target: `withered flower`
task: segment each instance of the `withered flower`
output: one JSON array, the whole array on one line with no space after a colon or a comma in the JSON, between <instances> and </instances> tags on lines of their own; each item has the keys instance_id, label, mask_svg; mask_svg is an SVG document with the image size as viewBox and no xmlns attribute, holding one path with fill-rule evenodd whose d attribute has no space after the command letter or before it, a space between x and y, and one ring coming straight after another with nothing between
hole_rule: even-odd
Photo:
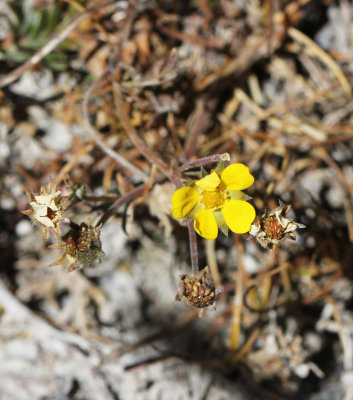
<instances>
[{"instance_id":1,"label":"withered flower","mask_svg":"<svg viewBox=\"0 0 353 400\"><path fill-rule=\"evenodd\" d=\"M298 223L287 218L285 216L291 209L291 205L284 205L281 201L279 207L256 218L250 229L249 234L257 239L257 240L263 247L272 249L274 245L287 238L294 240L297 238L294 232L297 228L305 228L305 225Z\"/></svg>"},{"instance_id":2,"label":"withered flower","mask_svg":"<svg viewBox=\"0 0 353 400\"><path fill-rule=\"evenodd\" d=\"M215 287L213 279L209 272L209 268L205 267L202 271L192 272L180 276L180 280L178 289L178 293L176 296L176 300L179 301L181 300L192 306L202 309L214 304L215 300Z\"/></svg>"},{"instance_id":3,"label":"withered flower","mask_svg":"<svg viewBox=\"0 0 353 400\"><path fill-rule=\"evenodd\" d=\"M60 191L57 191L54 183L51 180L47 189L42 185L40 189L40 195L36 195L26 192L31 207L32 208L21 212L30 217L34 223L38 225L42 228L44 237L47 241L49 237L49 232L52 231L58 241L60 238L60 223L65 220L63 213L64 210L67 206L67 202Z\"/></svg>"},{"instance_id":4,"label":"withered flower","mask_svg":"<svg viewBox=\"0 0 353 400\"><path fill-rule=\"evenodd\" d=\"M49 246L53 248L63 249L65 251L51 266L63 264L70 264L67 272L71 272L77 269L81 269L84 265L101 259L104 255L100 239L100 227L95 228L84 223L78 225L71 222L70 225L71 228L69 232L62 236L62 242Z\"/></svg>"}]
</instances>

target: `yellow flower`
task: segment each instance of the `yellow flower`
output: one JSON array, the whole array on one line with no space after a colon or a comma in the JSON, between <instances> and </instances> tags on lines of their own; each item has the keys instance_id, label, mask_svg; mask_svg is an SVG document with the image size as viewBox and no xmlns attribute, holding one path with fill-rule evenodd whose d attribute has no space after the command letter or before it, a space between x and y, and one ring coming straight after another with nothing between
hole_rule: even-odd
<instances>
[{"instance_id":1,"label":"yellow flower","mask_svg":"<svg viewBox=\"0 0 353 400\"><path fill-rule=\"evenodd\" d=\"M232 232L239 233L245 233L249 231L252 223L256 216L254 207L246 201L251 198L240 191L247 188L253 184L254 178L250 173L248 168L244 164L236 163L228 166L222 171L216 170L189 186L178 189L174 194L172 198L172 216L177 219L184 218L194 218L194 228L199 235L207 239L215 239L218 234L218 226L227 236L228 232L228 226Z\"/></svg>"}]
</instances>

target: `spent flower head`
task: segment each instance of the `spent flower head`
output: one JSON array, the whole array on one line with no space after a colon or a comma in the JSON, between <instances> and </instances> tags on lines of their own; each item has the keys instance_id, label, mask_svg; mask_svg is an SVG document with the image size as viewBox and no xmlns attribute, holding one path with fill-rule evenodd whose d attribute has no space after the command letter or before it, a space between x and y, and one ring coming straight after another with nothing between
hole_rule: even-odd
<instances>
[{"instance_id":1,"label":"spent flower head","mask_svg":"<svg viewBox=\"0 0 353 400\"><path fill-rule=\"evenodd\" d=\"M249 231L251 224L255 218L255 210L253 206L246 201L251 198L240 191L253 185L254 178L250 173L248 167L239 163L234 163L225 168L221 166L217 167L214 171L190 185L176 190L172 198L172 216L177 219L184 218L194 218L194 228L199 235L207 239L215 239L218 234L218 226L226 236L228 233L228 227L232 232L239 233L245 233Z\"/></svg>"},{"instance_id":2,"label":"spent flower head","mask_svg":"<svg viewBox=\"0 0 353 400\"><path fill-rule=\"evenodd\" d=\"M264 213L261 217L257 217L251 227L249 234L254 237L264 248L268 247L271 249L281 241L287 238L294 240L296 239L295 230L305 228L305 225L296 222L285 217L291 209L291 205L284 205L281 201L279 207L271 211Z\"/></svg>"},{"instance_id":3,"label":"spent flower head","mask_svg":"<svg viewBox=\"0 0 353 400\"><path fill-rule=\"evenodd\" d=\"M76 269L80 269L84 265L101 259L104 255L100 239L100 227L95 228L84 223L78 225L71 222L71 230L62 237L62 242L49 246L52 248L57 248L65 250L65 251L51 266L63 264L69 264L69 268L68 271L70 272Z\"/></svg>"},{"instance_id":4,"label":"spent flower head","mask_svg":"<svg viewBox=\"0 0 353 400\"><path fill-rule=\"evenodd\" d=\"M178 293L176 296L176 301L183 301L188 304L194 307L201 309L205 308L214 304L215 300L215 285L212 277L207 266L203 270L199 271L194 271L180 276L180 280L178 288Z\"/></svg>"},{"instance_id":5,"label":"spent flower head","mask_svg":"<svg viewBox=\"0 0 353 400\"><path fill-rule=\"evenodd\" d=\"M60 238L60 223L66 220L63 214L64 209L67 207L67 201L63 196L61 191L57 191L54 183L51 180L47 189L42 185L40 189L40 195L35 195L31 193L26 193L29 199L30 209L21 212L30 217L34 223L38 225L42 228L44 237L47 241L49 237L49 231L53 232L58 241Z\"/></svg>"}]
</instances>

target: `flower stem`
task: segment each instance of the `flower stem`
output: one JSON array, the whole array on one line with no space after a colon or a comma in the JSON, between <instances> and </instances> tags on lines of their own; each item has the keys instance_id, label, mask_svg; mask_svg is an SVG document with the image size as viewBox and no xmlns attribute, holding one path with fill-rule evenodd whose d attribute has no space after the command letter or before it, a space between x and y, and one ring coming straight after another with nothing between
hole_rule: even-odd
<instances>
[{"instance_id":1,"label":"flower stem","mask_svg":"<svg viewBox=\"0 0 353 400\"><path fill-rule=\"evenodd\" d=\"M187 224L189 236L189 242L191 259L192 271L198 271L199 269L198 258L197 239L195 230L193 224L194 223L190 220Z\"/></svg>"},{"instance_id":2,"label":"flower stem","mask_svg":"<svg viewBox=\"0 0 353 400\"><path fill-rule=\"evenodd\" d=\"M98 226L105 223L113 213L115 213L121 206L137 197L143 193L145 189L148 184L146 183L147 184L142 184L136 187L130 191L123 195L118 199L116 201L101 217L97 223L96 226ZM165 176L161 175L155 179L155 180L151 186L152 186L156 183L161 183L165 180Z\"/></svg>"}]
</instances>

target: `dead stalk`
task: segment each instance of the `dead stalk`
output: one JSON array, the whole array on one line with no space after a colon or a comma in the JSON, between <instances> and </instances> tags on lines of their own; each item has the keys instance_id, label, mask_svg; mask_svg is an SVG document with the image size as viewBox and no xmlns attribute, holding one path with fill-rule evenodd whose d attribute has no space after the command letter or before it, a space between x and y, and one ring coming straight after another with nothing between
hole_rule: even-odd
<instances>
[{"instance_id":1,"label":"dead stalk","mask_svg":"<svg viewBox=\"0 0 353 400\"><path fill-rule=\"evenodd\" d=\"M236 283L235 294L232 306L231 328L230 339L230 349L235 350L239 348L240 344L241 323L243 306L243 294L246 277L246 272L244 268L243 261L243 245L240 238L234 234L234 239L238 257L237 258L238 263L237 272L235 275Z\"/></svg>"},{"instance_id":2,"label":"dead stalk","mask_svg":"<svg viewBox=\"0 0 353 400\"><path fill-rule=\"evenodd\" d=\"M83 116L85 125L87 130L90 134L92 138L97 144L104 152L118 163L121 167L126 169L136 178L140 179L144 181L147 179L147 174L138 168L136 167L123 157L107 146L101 139L95 129L90 122L90 118L88 108L89 101L93 92L98 89L98 88L104 80L110 73L110 69L106 69L103 73L89 88L86 93L83 101L82 108Z\"/></svg>"}]
</instances>

